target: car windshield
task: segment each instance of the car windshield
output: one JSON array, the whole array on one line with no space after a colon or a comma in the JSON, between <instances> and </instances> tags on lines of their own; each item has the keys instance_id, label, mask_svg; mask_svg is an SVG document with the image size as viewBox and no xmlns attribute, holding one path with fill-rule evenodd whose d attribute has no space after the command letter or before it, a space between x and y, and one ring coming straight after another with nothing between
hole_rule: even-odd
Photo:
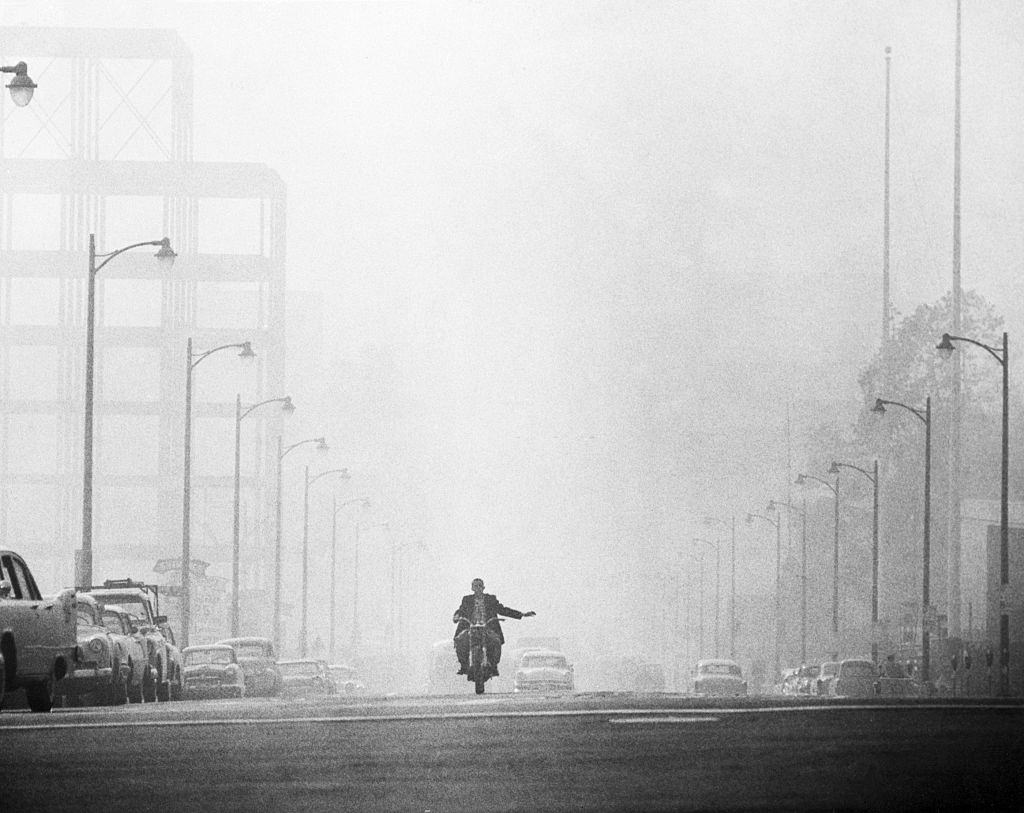
<instances>
[{"instance_id":1,"label":"car windshield","mask_svg":"<svg viewBox=\"0 0 1024 813\"><path fill-rule=\"evenodd\" d=\"M318 664L310 662L303 662L301 663L283 663L279 664L282 673L288 675L318 675L320 672Z\"/></svg>"},{"instance_id":2,"label":"car windshield","mask_svg":"<svg viewBox=\"0 0 1024 813\"><path fill-rule=\"evenodd\" d=\"M131 594L106 594L96 593L97 598L103 605L135 615L145 620L141 623L150 623L149 605L138 596Z\"/></svg>"},{"instance_id":3,"label":"car windshield","mask_svg":"<svg viewBox=\"0 0 1024 813\"><path fill-rule=\"evenodd\" d=\"M195 650L187 651L184 654L185 665L226 664L233 662L232 652L230 650L212 649L199 649Z\"/></svg>"},{"instance_id":4,"label":"car windshield","mask_svg":"<svg viewBox=\"0 0 1024 813\"><path fill-rule=\"evenodd\" d=\"M565 657L557 655L543 656L537 656L527 655L522 662L522 666L528 668L567 668L567 663Z\"/></svg>"},{"instance_id":5,"label":"car windshield","mask_svg":"<svg viewBox=\"0 0 1024 813\"><path fill-rule=\"evenodd\" d=\"M876 671L872 663L865 661L855 661L842 664L840 672L840 677L874 677Z\"/></svg>"},{"instance_id":6,"label":"car windshield","mask_svg":"<svg viewBox=\"0 0 1024 813\"><path fill-rule=\"evenodd\" d=\"M814 665L816 666L806 666L801 668L799 674L802 677L809 677L813 678L818 676L820 672L820 666Z\"/></svg>"},{"instance_id":7,"label":"car windshield","mask_svg":"<svg viewBox=\"0 0 1024 813\"><path fill-rule=\"evenodd\" d=\"M821 677L829 676L833 676L836 674L838 667L838 663L827 663L822 665L820 673Z\"/></svg>"},{"instance_id":8,"label":"car windshield","mask_svg":"<svg viewBox=\"0 0 1024 813\"><path fill-rule=\"evenodd\" d=\"M704 664L699 671L703 674L722 675L741 676L741 670L737 665L731 664Z\"/></svg>"},{"instance_id":9,"label":"car windshield","mask_svg":"<svg viewBox=\"0 0 1024 813\"><path fill-rule=\"evenodd\" d=\"M111 612L104 612L102 616L104 625L108 631L123 634L125 631L120 617L117 613Z\"/></svg>"},{"instance_id":10,"label":"car windshield","mask_svg":"<svg viewBox=\"0 0 1024 813\"><path fill-rule=\"evenodd\" d=\"M92 609L89 607L78 607L77 612L77 619L79 624L94 626L95 624L95 620L92 613Z\"/></svg>"}]
</instances>

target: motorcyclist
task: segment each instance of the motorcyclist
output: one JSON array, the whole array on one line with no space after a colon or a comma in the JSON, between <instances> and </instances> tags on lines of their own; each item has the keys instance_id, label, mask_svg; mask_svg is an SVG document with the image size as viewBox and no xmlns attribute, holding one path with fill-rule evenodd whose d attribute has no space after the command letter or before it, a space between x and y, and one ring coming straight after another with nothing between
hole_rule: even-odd
<instances>
[{"instance_id":1,"label":"motorcyclist","mask_svg":"<svg viewBox=\"0 0 1024 813\"><path fill-rule=\"evenodd\" d=\"M468 675L471 644L470 640L469 629L471 623L485 623L500 616L518 619L536 615L533 611L522 612L503 606L494 595L484 593L484 581L477 577L471 582L472 593L463 597L460 605L453 615L453 623L457 624L454 640L454 644L460 667L457 674ZM485 643L492 676L497 676L502 646L504 639L499 623L487 624Z\"/></svg>"}]
</instances>

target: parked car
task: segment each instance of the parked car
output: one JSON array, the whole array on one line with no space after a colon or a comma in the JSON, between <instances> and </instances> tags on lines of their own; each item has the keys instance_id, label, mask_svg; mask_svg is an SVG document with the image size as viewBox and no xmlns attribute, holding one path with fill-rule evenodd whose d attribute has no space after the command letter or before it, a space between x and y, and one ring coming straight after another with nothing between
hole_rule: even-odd
<instances>
[{"instance_id":1,"label":"parked car","mask_svg":"<svg viewBox=\"0 0 1024 813\"><path fill-rule=\"evenodd\" d=\"M230 646L234 649L238 661L245 675L246 695L251 697L256 695L273 696L280 693L282 685L281 673L276 661L276 655L271 639L260 637L239 637L220 640L218 644Z\"/></svg>"},{"instance_id":2,"label":"parked car","mask_svg":"<svg viewBox=\"0 0 1024 813\"><path fill-rule=\"evenodd\" d=\"M24 559L14 551L0 550L0 659L3 665L0 671L0 704L6 693L24 689L29 708L34 712L48 712L52 709L57 685L77 665L76 616L76 597L74 589L67 589L54 597L43 597Z\"/></svg>"},{"instance_id":3,"label":"parked car","mask_svg":"<svg viewBox=\"0 0 1024 813\"><path fill-rule=\"evenodd\" d=\"M102 608L95 598L87 594L79 594L76 603L77 639L80 657L74 668L63 682L62 692L72 704L119 705L128 702L128 685L131 669L129 662L130 653L122 636L115 637L110 634L102 617Z\"/></svg>"},{"instance_id":4,"label":"parked car","mask_svg":"<svg viewBox=\"0 0 1024 813\"><path fill-rule=\"evenodd\" d=\"M138 703L143 701L145 694L152 694L155 686L155 676L149 664L144 639L138 632L135 620L128 613L112 608L102 607L102 620L111 637L122 642L122 646L127 655L129 674L127 685L128 698L130 702Z\"/></svg>"},{"instance_id":5,"label":"parked car","mask_svg":"<svg viewBox=\"0 0 1024 813\"><path fill-rule=\"evenodd\" d=\"M282 678L282 691L293 693L331 694L333 685L325 662L312 659L279 660L278 664Z\"/></svg>"},{"instance_id":6,"label":"parked car","mask_svg":"<svg viewBox=\"0 0 1024 813\"><path fill-rule=\"evenodd\" d=\"M533 649L525 652L522 656L513 678L513 692L536 691L574 691L574 672L564 653L552 650Z\"/></svg>"},{"instance_id":7,"label":"parked car","mask_svg":"<svg viewBox=\"0 0 1024 813\"><path fill-rule=\"evenodd\" d=\"M328 665L328 672L338 692L346 694L355 694L365 692L366 688L362 681L357 678L355 666L337 665Z\"/></svg>"},{"instance_id":8,"label":"parked car","mask_svg":"<svg viewBox=\"0 0 1024 813\"><path fill-rule=\"evenodd\" d=\"M815 664L805 664L800 667L797 673L797 693L803 695L810 695L815 693L816 689L816 682L820 674L821 665Z\"/></svg>"},{"instance_id":9,"label":"parked car","mask_svg":"<svg viewBox=\"0 0 1024 813\"><path fill-rule=\"evenodd\" d=\"M813 694L820 696L828 696L831 692L831 684L838 672L839 662L832 661L822 663L820 667L818 676L814 680L814 689Z\"/></svg>"},{"instance_id":10,"label":"parked car","mask_svg":"<svg viewBox=\"0 0 1024 813\"><path fill-rule=\"evenodd\" d=\"M876 684L878 680L878 670L873 661L866 659L845 659L839 662L836 675L830 686L830 695L840 697L873 697L876 693Z\"/></svg>"},{"instance_id":11,"label":"parked car","mask_svg":"<svg viewBox=\"0 0 1024 813\"><path fill-rule=\"evenodd\" d=\"M246 693L245 674L237 659L234 649L230 646L216 644L185 647L182 651L183 671L183 696L187 699L215 697L243 698Z\"/></svg>"},{"instance_id":12,"label":"parked car","mask_svg":"<svg viewBox=\"0 0 1024 813\"><path fill-rule=\"evenodd\" d=\"M159 614L159 595L157 586L126 579L105 581L103 585L90 587L87 592L103 604L128 613L135 618L139 636L145 641L148 660L156 676L151 695L145 697L147 701L178 699L181 695L182 662L180 650L176 645L173 632L169 626L167 617Z\"/></svg>"},{"instance_id":13,"label":"parked car","mask_svg":"<svg viewBox=\"0 0 1024 813\"><path fill-rule=\"evenodd\" d=\"M735 696L747 694L747 682L743 679L741 667L734 661L726 659L705 659L698 662L694 677L694 692L698 694L720 696Z\"/></svg>"},{"instance_id":14,"label":"parked car","mask_svg":"<svg viewBox=\"0 0 1024 813\"><path fill-rule=\"evenodd\" d=\"M791 668L783 671L780 685L782 694L791 696L800 694L799 688L801 679L799 674L801 670L798 668Z\"/></svg>"}]
</instances>

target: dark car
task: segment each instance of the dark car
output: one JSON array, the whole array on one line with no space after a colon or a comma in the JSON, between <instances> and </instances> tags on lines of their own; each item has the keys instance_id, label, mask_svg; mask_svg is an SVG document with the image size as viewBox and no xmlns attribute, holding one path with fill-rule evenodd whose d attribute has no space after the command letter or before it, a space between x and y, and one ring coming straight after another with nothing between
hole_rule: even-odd
<instances>
[{"instance_id":1,"label":"dark car","mask_svg":"<svg viewBox=\"0 0 1024 813\"><path fill-rule=\"evenodd\" d=\"M236 659L235 653L231 646L217 645L190 646L182 650L183 668L183 688L184 696L189 699L209 696L241 698L245 696L245 680L243 671Z\"/></svg>"},{"instance_id":2,"label":"dark car","mask_svg":"<svg viewBox=\"0 0 1024 813\"><path fill-rule=\"evenodd\" d=\"M262 637L239 637L220 640L218 644L233 647L237 660L245 675L246 695L251 697L256 695L271 696L279 694L282 686L281 673L276 661L276 655L272 641Z\"/></svg>"},{"instance_id":3,"label":"dark car","mask_svg":"<svg viewBox=\"0 0 1024 813\"><path fill-rule=\"evenodd\" d=\"M278 664L282 678L282 690L289 693L316 694L331 694L334 690L334 683L330 676L325 663L316 659L280 660Z\"/></svg>"}]
</instances>

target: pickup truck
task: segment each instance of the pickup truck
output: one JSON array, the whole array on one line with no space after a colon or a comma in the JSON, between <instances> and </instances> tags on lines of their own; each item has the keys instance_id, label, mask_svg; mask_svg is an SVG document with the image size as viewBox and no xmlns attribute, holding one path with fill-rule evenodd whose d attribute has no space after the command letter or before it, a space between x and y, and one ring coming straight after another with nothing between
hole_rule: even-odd
<instances>
[{"instance_id":1,"label":"pickup truck","mask_svg":"<svg viewBox=\"0 0 1024 813\"><path fill-rule=\"evenodd\" d=\"M125 612L131 617L137 635L147 652L148 660L155 680L145 688L144 697L146 702L181 699L182 690L182 658L166 616L159 614L159 595L158 586L128 579L105 580L102 585L92 586L85 591L106 607Z\"/></svg>"},{"instance_id":2,"label":"pickup truck","mask_svg":"<svg viewBox=\"0 0 1024 813\"><path fill-rule=\"evenodd\" d=\"M76 592L69 588L54 597L44 599L26 563L19 554L8 550L0 550L0 694L1 703L5 691L24 689L29 708L34 712L49 712L53 705L57 683L76 667L77 660L77 643Z\"/></svg>"}]
</instances>

